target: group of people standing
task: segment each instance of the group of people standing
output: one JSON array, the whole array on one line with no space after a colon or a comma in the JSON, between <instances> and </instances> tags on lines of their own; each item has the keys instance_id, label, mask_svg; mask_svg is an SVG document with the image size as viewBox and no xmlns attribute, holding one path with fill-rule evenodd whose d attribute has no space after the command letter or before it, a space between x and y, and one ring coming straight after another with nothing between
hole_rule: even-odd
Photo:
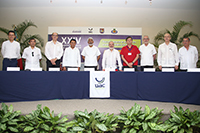
<instances>
[{"instance_id":1,"label":"group of people standing","mask_svg":"<svg viewBox=\"0 0 200 133\"><path fill-rule=\"evenodd\" d=\"M87 41L88 46L84 47L82 52L80 53L79 49L76 46L76 40L71 38L70 42L70 46L63 51L63 47L61 43L57 41L58 37L58 33L55 32L51 34L52 40L46 43L45 50L45 54L47 58L47 71L52 67L56 67L60 68L61 65L61 71L66 71L70 68L78 68L80 71L81 63L81 56L84 62L84 68L93 68L98 71L98 62L100 58L101 53L97 46L93 45L94 41L92 37L89 37ZM135 68L135 71L138 65L138 60L140 60L141 71L145 68L153 68L157 53L154 45L149 43L149 38L146 34L143 38L143 43L138 50L137 46L133 45L133 40L130 36L126 38L127 45L122 48L120 52L114 48L114 42L110 41L108 45L109 49L105 50L103 54L102 63L102 70L104 71L107 69L115 69L123 72L123 68ZM159 45L157 59L158 64L160 71L163 68L174 68L176 71L180 62L180 69L184 71L190 68L196 68L196 64L198 60L198 52L196 47L190 45L190 39L187 37L183 39L183 46L178 50L176 44L170 42L171 38L170 34L166 33L164 36L165 43ZM8 41L3 42L1 51L3 56L3 70L7 70L7 67L17 67L17 59L21 58L20 51L20 44L14 40L15 36L14 31L9 31L8 36ZM30 70L33 68L39 68L42 57L40 49L36 47L36 41L33 37L29 41L29 47L25 48L23 52L22 57L25 61L25 70ZM121 59L124 63L122 65Z\"/></svg>"}]
</instances>

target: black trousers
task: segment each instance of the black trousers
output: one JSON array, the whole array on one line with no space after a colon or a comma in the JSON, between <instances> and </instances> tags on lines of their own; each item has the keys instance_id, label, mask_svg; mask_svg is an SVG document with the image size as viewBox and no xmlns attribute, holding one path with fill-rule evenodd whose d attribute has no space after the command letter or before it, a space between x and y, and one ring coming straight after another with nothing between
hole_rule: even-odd
<instances>
[{"instance_id":1,"label":"black trousers","mask_svg":"<svg viewBox=\"0 0 200 133\"><path fill-rule=\"evenodd\" d=\"M47 71L49 71L49 67L61 68L60 67L60 63L61 61L60 60L56 60L55 64L56 62L56 65L53 65L50 60L47 59L46 64L47 62Z\"/></svg>"},{"instance_id":2,"label":"black trousers","mask_svg":"<svg viewBox=\"0 0 200 133\"><path fill-rule=\"evenodd\" d=\"M96 72L97 70L97 66L84 66L84 68L94 68Z\"/></svg>"},{"instance_id":3,"label":"black trousers","mask_svg":"<svg viewBox=\"0 0 200 133\"><path fill-rule=\"evenodd\" d=\"M144 68L153 68L153 66L141 66L141 71L144 71Z\"/></svg>"},{"instance_id":4,"label":"black trousers","mask_svg":"<svg viewBox=\"0 0 200 133\"><path fill-rule=\"evenodd\" d=\"M139 71L137 69L137 67L138 66L134 65L131 67L135 69L135 71ZM131 68L128 66L123 66L123 70L125 68Z\"/></svg>"},{"instance_id":5,"label":"black trousers","mask_svg":"<svg viewBox=\"0 0 200 133\"><path fill-rule=\"evenodd\" d=\"M11 59L5 58L3 60L3 69L1 70L6 71L7 69L7 67L17 67L17 63L18 63L16 58Z\"/></svg>"}]
</instances>

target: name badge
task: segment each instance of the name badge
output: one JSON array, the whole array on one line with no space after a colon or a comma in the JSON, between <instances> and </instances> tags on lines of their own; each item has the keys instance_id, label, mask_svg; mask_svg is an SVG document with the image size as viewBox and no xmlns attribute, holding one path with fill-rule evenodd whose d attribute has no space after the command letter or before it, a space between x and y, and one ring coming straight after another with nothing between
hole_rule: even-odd
<instances>
[{"instance_id":1,"label":"name badge","mask_svg":"<svg viewBox=\"0 0 200 133\"><path fill-rule=\"evenodd\" d=\"M132 55L132 53L128 53L128 55Z\"/></svg>"}]
</instances>

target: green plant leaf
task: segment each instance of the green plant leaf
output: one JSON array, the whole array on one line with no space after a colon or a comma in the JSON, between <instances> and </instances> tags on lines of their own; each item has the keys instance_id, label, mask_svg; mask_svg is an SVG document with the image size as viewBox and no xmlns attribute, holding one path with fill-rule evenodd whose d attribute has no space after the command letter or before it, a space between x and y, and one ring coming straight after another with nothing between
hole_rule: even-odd
<instances>
[{"instance_id":1,"label":"green plant leaf","mask_svg":"<svg viewBox=\"0 0 200 133\"><path fill-rule=\"evenodd\" d=\"M147 120L151 119L156 116L157 112L156 110L152 110L150 114L144 119Z\"/></svg>"},{"instance_id":2,"label":"green plant leaf","mask_svg":"<svg viewBox=\"0 0 200 133\"><path fill-rule=\"evenodd\" d=\"M7 35L10 30L2 27L0 27L0 31L6 34Z\"/></svg>"},{"instance_id":3,"label":"green plant leaf","mask_svg":"<svg viewBox=\"0 0 200 133\"><path fill-rule=\"evenodd\" d=\"M26 126L28 127L25 127L24 131L27 132L29 132L34 129L34 128L30 126Z\"/></svg>"},{"instance_id":4,"label":"green plant leaf","mask_svg":"<svg viewBox=\"0 0 200 133\"><path fill-rule=\"evenodd\" d=\"M39 133L39 129L36 129L31 132L32 133Z\"/></svg>"},{"instance_id":5,"label":"green plant leaf","mask_svg":"<svg viewBox=\"0 0 200 133\"><path fill-rule=\"evenodd\" d=\"M178 108L174 105L174 108L175 112L178 112Z\"/></svg>"},{"instance_id":6,"label":"green plant leaf","mask_svg":"<svg viewBox=\"0 0 200 133\"><path fill-rule=\"evenodd\" d=\"M148 127L148 124L145 122L143 122L142 125L143 131L146 131Z\"/></svg>"},{"instance_id":7,"label":"green plant leaf","mask_svg":"<svg viewBox=\"0 0 200 133\"><path fill-rule=\"evenodd\" d=\"M7 114L8 110L8 106L4 103L2 103L1 107L4 112L4 114Z\"/></svg>"},{"instance_id":8,"label":"green plant leaf","mask_svg":"<svg viewBox=\"0 0 200 133\"><path fill-rule=\"evenodd\" d=\"M135 109L134 114L138 114L141 109L141 106L140 105L135 103L134 108L135 106Z\"/></svg>"},{"instance_id":9,"label":"green plant leaf","mask_svg":"<svg viewBox=\"0 0 200 133\"><path fill-rule=\"evenodd\" d=\"M47 119L47 120L52 118L49 117L51 116L46 116L45 114L41 114L42 118Z\"/></svg>"},{"instance_id":10,"label":"green plant leaf","mask_svg":"<svg viewBox=\"0 0 200 133\"><path fill-rule=\"evenodd\" d=\"M183 114L184 112L184 111L182 107L180 105L179 109Z\"/></svg>"},{"instance_id":11,"label":"green plant leaf","mask_svg":"<svg viewBox=\"0 0 200 133\"><path fill-rule=\"evenodd\" d=\"M133 127L132 129L130 129L129 133L137 133L137 129L136 131Z\"/></svg>"},{"instance_id":12,"label":"green plant leaf","mask_svg":"<svg viewBox=\"0 0 200 133\"><path fill-rule=\"evenodd\" d=\"M13 132L19 132L18 129L10 126L9 125L8 129Z\"/></svg>"},{"instance_id":13,"label":"green plant leaf","mask_svg":"<svg viewBox=\"0 0 200 133\"><path fill-rule=\"evenodd\" d=\"M8 120L8 125L18 125L18 123L17 122L9 121Z\"/></svg>"},{"instance_id":14,"label":"green plant leaf","mask_svg":"<svg viewBox=\"0 0 200 133\"><path fill-rule=\"evenodd\" d=\"M38 104L37 106L37 110L40 110L41 108L41 104Z\"/></svg>"},{"instance_id":15,"label":"green plant leaf","mask_svg":"<svg viewBox=\"0 0 200 133\"><path fill-rule=\"evenodd\" d=\"M75 131L83 131L85 129L81 127L73 127L72 130Z\"/></svg>"},{"instance_id":16,"label":"green plant leaf","mask_svg":"<svg viewBox=\"0 0 200 133\"><path fill-rule=\"evenodd\" d=\"M41 126L41 128L45 129L47 131L51 130L50 129L50 127L46 124L43 123Z\"/></svg>"},{"instance_id":17,"label":"green plant leaf","mask_svg":"<svg viewBox=\"0 0 200 133\"><path fill-rule=\"evenodd\" d=\"M59 131L63 132L67 132L67 129L65 128L61 128L61 130Z\"/></svg>"},{"instance_id":18,"label":"green plant leaf","mask_svg":"<svg viewBox=\"0 0 200 133\"><path fill-rule=\"evenodd\" d=\"M146 105L145 108L144 113L145 111L145 116L148 116L149 115L151 110L150 110L149 106Z\"/></svg>"},{"instance_id":19,"label":"green plant leaf","mask_svg":"<svg viewBox=\"0 0 200 133\"><path fill-rule=\"evenodd\" d=\"M6 118L2 118L1 121L1 123L4 123L8 121L10 119Z\"/></svg>"},{"instance_id":20,"label":"green plant leaf","mask_svg":"<svg viewBox=\"0 0 200 133\"><path fill-rule=\"evenodd\" d=\"M84 112L84 113L88 115L88 112L86 108Z\"/></svg>"},{"instance_id":21,"label":"green plant leaf","mask_svg":"<svg viewBox=\"0 0 200 133\"><path fill-rule=\"evenodd\" d=\"M99 124L97 123L96 125L100 130L105 132L106 130L107 132L107 127L103 124Z\"/></svg>"},{"instance_id":22,"label":"green plant leaf","mask_svg":"<svg viewBox=\"0 0 200 133\"><path fill-rule=\"evenodd\" d=\"M81 116L89 119L91 117L89 116L83 112L79 111L78 110L78 115L80 115Z\"/></svg>"},{"instance_id":23,"label":"green plant leaf","mask_svg":"<svg viewBox=\"0 0 200 133\"><path fill-rule=\"evenodd\" d=\"M128 133L129 129L130 128L127 128L123 129L121 133Z\"/></svg>"},{"instance_id":24,"label":"green plant leaf","mask_svg":"<svg viewBox=\"0 0 200 133\"><path fill-rule=\"evenodd\" d=\"M6 124L1 124L0 127L3 131L6 130L7 127Z\"/></svg>"},{"instance_id":25,"label":"green plant leaf","mask_svg":"<svg viewBox=\"0 0 200 133\"><path fill-rule=\"evenodd\" d=\"M8 108L8 110L11 114L13 111L13 105L9 105L11 106Z\"/></svg>"},{"instance_id":26,"label":"green plant leaf","mask_svg":"<svg viewBox=\"0 0 200 133\"><path fill-rule=\"evenodd\" d=\"M59 119L60 118L62 114L62 112L58 114Z\"/></svg>"},{"instance_id":27,"label":"green plant leaf","mask_svg":"<svg viewBox=\"0 0 200 133\"><path fill-rule=\"evenodd\" d=\"M126 120L124 124L127 125L128 125L132 122L129 120L130 119Z\"/></svg>"},{"instance_id":28,"label":"green plant leaf","mask_svg":"<svg viewBox=\"0 0 200 133\"><path fill-rule=\"evenodd\" d=\"M63 123L67 121L68 119L65 117L63 117L63 118L57 121L56 123Z\"/></svg>"},{"instance_id":29,"label":"green plant leaf","mask_svg":"<svg viewBox=\"0 0 200 133\"><path fill-rule=\"evenodd\" d=\"M182 130L177 131L177 133L184 133L184 129L180 129Z\"/></svg>"},{"instance_id":30,"label":"green plant leaf","mask_svg":"<svg viewBox=\"0 0 200 133\"><path fill-rule=\"evenodd\" d=\"M128 119L126 117L122 116L118 116L119 121L120 120L122 120L126 121Z\"/></svg>"},{"instance_id":31,"label":"green plant leaf","mask_svg":"<svg viewBox=\"0 0 200 133\"><path fill-rule=\"evenodd\" d=\"M173 110L170 110L170 113L172 117L173 117L176 122L180 123L180 117L176 115L176 114L171 111Z\"/></svg>"}]
</instances>

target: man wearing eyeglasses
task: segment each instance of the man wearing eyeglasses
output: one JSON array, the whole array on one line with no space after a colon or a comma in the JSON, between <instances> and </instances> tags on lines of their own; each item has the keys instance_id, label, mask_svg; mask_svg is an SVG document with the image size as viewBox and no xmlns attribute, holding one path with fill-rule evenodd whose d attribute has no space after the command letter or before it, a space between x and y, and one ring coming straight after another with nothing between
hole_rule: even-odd
<instances>
[{"instance_id":1,"label":"man wearing eyeglasses","mask_svg":"<svg viewBox=\"0 0 200 133\"><path fill-rule=\"evenodd\" d=\"M164 41L164 43L159 45L158 51L158 55L157 60L159 67L160 70L162 70L162 68L175 68L176 71L178 68L179 61L177 48L176 44L175 44L171 42L170 43L171 37L172 36L168 33L167 32L164 36L165 43Z\"/></svg>"},{"instance_id":2,"label":"man wearing eyeglasses","mask_svg":"<svg viewBox=\"0 0 200 133\"><path fill-rule=\"evenodd\" d=\"M21 57L20 52L20 45L17 41L13 40L15 39L15 32L13 31L9 31L8 34L8 40L3 42L2 45L1 52L4 59L3 60L3 69L1 70L6 71L7 69L7 67L17 67L17 62L18 64L17 59L19 59Z\"/></svg>"},{"instance_id":3,"label":"man wearing eyeglasses","mask_svg":"<svg viewBox=\"0 0 200 133\"><path fill-rule=\"evenodd\" d=\"M183 44L184 46L179 49L179 53L180 67L181 71L185 71L189 68L196 68L196 64L198 60L198 52L196 47L191 45L190 44L190 38L186 37L187 38L183 38Z\"/></svg>"},{"instance_id":4,"label":"man wearing eyeglasses","mask_svg":"<svg viewBox=\"0 0 200 133\"><path fill-rule=\"evenodd\" d=\"M133 40L131 36L128 36L126 39L126 41L127 45L123 47L120 54L121 54L121 57L123 61L123 68L134 68L135 70L136 72L137 70L138 60L140 52L138 48L136 48L138 47L132 44L133 42Z\"/></svg>"},{"instance_id":5,"label":"man wearing eyeglasses","mask_svg":"<svg viewBox=\"0 0 200 133\"><path fill-rule=\"evenodd\" d=\"M34 68L40 68L40 60L42 59L41 50L35 46L36 44L36 40L33 38L32 37L29 41L29 44L30 46L24 49L24 51L22 57L24 59L25 63L25 70L30 70Z\"/></svg>"},{"instance_id":6,"label":"man wearing eyeglasses","mask_svg":"<svg viewBox=\"0 0 200 133\"><path fill-rule=\"evenodd\" d=\"M47 42L45 48L45 54L47 58L47 72L49 69L49 67L55 67L60 68L60 64L61 60L60 60L63 54L63 48L62 43L61 43L57 41L58 37L58 33L54 32L51 37L52 37L52 41Z\"/></svg>"}]
</instances>

